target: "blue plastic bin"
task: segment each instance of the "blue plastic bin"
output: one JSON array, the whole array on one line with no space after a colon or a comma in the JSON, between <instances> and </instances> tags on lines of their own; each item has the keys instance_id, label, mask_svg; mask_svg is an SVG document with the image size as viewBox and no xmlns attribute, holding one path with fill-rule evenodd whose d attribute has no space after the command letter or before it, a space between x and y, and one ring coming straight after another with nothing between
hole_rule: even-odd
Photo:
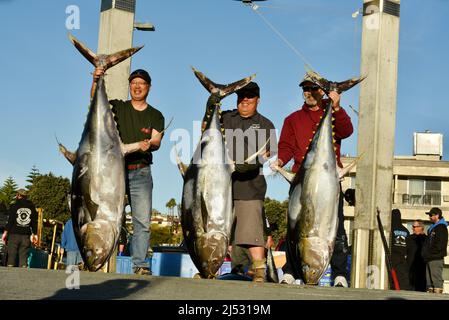
<instances>
[{"instance_id":1,"label":"blue plastic bin","mask_svg":"<svg viewBox=\"0 0 449 320\"><path fill-rule=\"evenodd\" d=\"M188 278L192 278L198 271L190 257L190 255L186 253L170 252L153 252L152 260L151 265L152 274L156 276L172 276Z\"/></svg>"},{"instance_id":2,"label":"blue plastic bin","mask_svg":"<svg viewBox=\"0 0 449 320\"><path fill-rule=\"evenodd\" d=\"M32 247L31 247L29 251L28 260L27 260L29 269L30 268L39 268L46 269L48 265L48 254L46 251Z\"/></svg>"},{"instance_id":3,"label":"blue plastic bin","mask_svg":"<svg viewBox=\"0 0 449 320\"><path fill-rule=\"evenodd\" d=\"M128 256L117 256L116 259L116 273L123 274L133 274L132 265L132 257ZM151 261L149 257L145 260L148 264L148 268L150 268Z\"/></svg>"}]
</instances>

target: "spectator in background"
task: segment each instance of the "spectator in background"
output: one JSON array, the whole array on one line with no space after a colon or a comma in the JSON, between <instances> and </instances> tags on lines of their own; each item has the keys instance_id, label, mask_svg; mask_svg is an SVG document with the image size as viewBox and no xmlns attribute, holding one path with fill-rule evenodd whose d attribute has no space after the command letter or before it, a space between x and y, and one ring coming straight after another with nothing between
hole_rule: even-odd
<instances>
[{"instance_id":1,"label":"spectator in background","mask_svg":"<svg viewBox=\"0 0 449 320\"><path fill-rule=\"evenodd\" d=\"M38 215L34 205L31 201L27 199L27 191L23 189L19 189L16 196L17 202L9 208L9 217L8 222L2 237L3 242L7 244L7 252L8 256L7 261L7 266L12 267L16 266L16 260L18 255L19 261L19 267L28 267L28 254L32 243L37 244L37 231Z\"/></svg>"},{"instance_id":2,"label":"spectator in background","mask_svg":"<svg viewBox=\"0 0 449 320\"><path fill-rule=\"evenodd\" d=\"M76 240L73 228L72 219L69 219L66 223L61 237L61 241L60 256L62 257L64 253L64 249L67 253L66 266L78 265L83 262Z\"/></svg>"},{"instance_id":3,"label":"spectator in background","mask_svg":"<svg viewBox=\"0 0 449 320\"><path fill-rule=\"evenodd\" d=\"M408 268L406 257L407 253L406 243L406 239L410 234L407 228L402 225L401 213L399 209L393 209L391 217L391 258L392 266L396 271L399 283L400 290L410 290Z\"/></svg>"},{"instance_id":4,"label":"spectator in background","mask_svg":"<svg viewBox=\"0 0 449 320\"><path fill-rule=\"evenodd\" d=\"M444 281L442 276L444 263L444 258L447 254L448 234L447 227L447 223L443 217L442 212L439 208L435 207L426 213L433 224L429 228L427 232L427 237L423 247L422 255L426 264L426 278L427 292L434 293L443 293L443 285Z\"/></svg>"},{"instance_id":5,"label":"spectator in background","mask_svg":"<svg viewBox=\"0 0 449 320\"><path fill-rule=\"evenodd\" d=\"M409 270L409 279L411 290L426 292L426 264L422 256L422 248L427 237L424 232L424 223L420 220L415 220L412 226L413 230L413 234L409 235L406 239L406 248L407 253L406 258Z\"/></svg>"}]
</instances>

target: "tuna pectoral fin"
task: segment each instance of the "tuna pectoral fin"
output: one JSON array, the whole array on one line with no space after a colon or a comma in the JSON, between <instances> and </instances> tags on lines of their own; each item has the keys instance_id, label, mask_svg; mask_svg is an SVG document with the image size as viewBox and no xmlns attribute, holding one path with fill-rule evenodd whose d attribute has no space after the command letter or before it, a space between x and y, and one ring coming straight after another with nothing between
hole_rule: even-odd
<instances>
[{"instance_id":1,"label":"tuna pectoral fin","mask_svg":"<svg viewBox=\"0 0 449 320\"><path fill-rule=\"evenodd\" d=\"M103 67L105 71L115 65L126 59L131 56L142 48L143 46L131 48L124 50L108 55L97 55L86 46L69 33L69 38L70 40L82 55L96 67Z\"/></svg>"},{"instance_id":2,"label":"tuna pectoral fin","mask_svg":"<svg viewBox=\"0 0 449 320\"><path fill-rule=\"evenodd\" d=\"M358 161L363 157L364 153L363 151L363 153L359 155L356 159L347 166L345 168L341 168L337 166L337 172L340 180L341 180L350 172L352 168L354 168Z\"/></svg>"},{"instance_id":3,"label":"tuna pectoral fin","mask_svg":"<svg viewBox=\"0 0 449 320\"><path fill-rule=\"evenodd\" d=\"M276 170L290 183L292 183L294 179L295 175L295 174L286 170L279 166L275 166Z\"/></svg>"},{"instance_id":4,"label":"tuna pectoral fin","mask_svg":"<svg viewBox=\"0 0 449 320\"><path fill-rule=\"evenodd\" d=\"M199 80L206 90L212 94L217 93L222 99L247 85L256 76L253 75L227 85L216 84L205 76L204 74L192 67L195 75Z\"/></svg>"},{"instance_id":5,"label":"tuna pectoral fin","mask_svg":"<svg viewBox=\"0 0 449 320\"><path fill-rule=\"evenodd\" d=\"M177 165L180 172L183 178L185 177L186 172L188 168L188 166L182 162L180 158L179 157L177 149L175 143L174 149L175 147L175 152Z\"/></svg>"},{"instance_id":6,"label":"tuna pectoral fin","mask_svg":"<svg viewBox=\"0 0 449 320\"><path fill-rule=\"evenodd\" d=\"M57 138L56 139L56 140L59 146L59 150L69 162L73 165L75 164L76 158L76 153L70 151L63 145L59 142Z\"/></svg>"},{"instance_id":7,"label":"tuna pectoral fin","mask_svg":"<svg viewBox=\"0 0 449 320\"><path fill-rule=\"evenodd\" d=\"M270 140L270 138L268 138L266 142L257 152L250 156L245 160L244 159L244 163L249 163L253 161L260 155L262 155L266 153L266 149L265 148L269 142Z\"/></svg>"}]
</instances>

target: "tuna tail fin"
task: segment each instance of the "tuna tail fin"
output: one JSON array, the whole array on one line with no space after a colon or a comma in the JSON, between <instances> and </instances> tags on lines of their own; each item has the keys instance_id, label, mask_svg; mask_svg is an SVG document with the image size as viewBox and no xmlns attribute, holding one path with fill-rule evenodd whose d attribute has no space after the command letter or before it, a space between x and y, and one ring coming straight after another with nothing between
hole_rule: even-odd
<instances>
[{"instance_id":1,"label":"tuna tail fin","mask_svg":"<svg viewBox=\"0 0 449 320\"><path fill-rule=\"evenodd\" d=\"M367 77L365 76L360 76L362 77L358 77L352 78L342 82L338 82L336 85L337 89L337 92L341 93L350 89L362 81Z\"/></svg>"},{"instance_id":2,"label":"tuna tail fin","mask_svg":"<svg viewBox=\"0 0 449 320\"><path fill-rule=\"evenodd\" d=\"M225 85L217 84L209 79L202 73L193 67L191 67L195 75L206 90L212 94L217 94L222 99L231 94L244 87L245 86L255 78L255 74L238 81Z\"/></svg>"},{"instance_id":3,"label":"tuna tail fin","mask_svg":"<svg viewBox=\"0 0 449 320\"><path fill-rule=\"evenodd\" d=\"M103 54L96 54L72 35L69 33L69 39L81 54L90 62L96 67L103 67L105 71L110 68L121 62L131 56L142 48L143 46L126 49L109 55Z\"/></svg>"},{"instance_id":4,"label":"tuna tail fin","mask_svg":"<svg viewBox=\"0 0 449 320\"><path fill-rule=\"evenodd\" d=\"M309 68L306 68L306 72L309 80L319 86L327 93L331 91L337 91L339 94L350 89L362 81L367 77L365 76L357 77L353 78L340 82L336 82L330 81L321 76L319 73Z\"/></svg>"}]
</instances>

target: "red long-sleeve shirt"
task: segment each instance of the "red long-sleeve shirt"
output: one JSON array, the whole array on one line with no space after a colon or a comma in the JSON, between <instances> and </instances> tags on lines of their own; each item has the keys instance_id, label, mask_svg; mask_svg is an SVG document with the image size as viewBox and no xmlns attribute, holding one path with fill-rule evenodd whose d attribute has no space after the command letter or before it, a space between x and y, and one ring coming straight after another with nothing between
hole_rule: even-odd
<instances>
[{"instance_id":1,"label":"red long-sleeve shirt","mask_svg":"<svg viewBox=\"0 0 449 320\"><path fill-rule=\"evenodd\" d=\"M313 131L317 129L317 125L320 121L320 117L323 116L323 108L312 112L305 103L301 109L296 111L285 118L278 145L278 158L285 164L294 158L294 163L292 171L296 173L299 169L307 151L310 141L313 137ZM336 153L338 166L343 167L340 160L340 152L341 140L350 136L353 132L353 128L351 120L343 108L340 108L338 111L333 113L334 121L334 125ZM328 100L323 100L323 105L327 104Z\"/></svg>"}]
</instances>

